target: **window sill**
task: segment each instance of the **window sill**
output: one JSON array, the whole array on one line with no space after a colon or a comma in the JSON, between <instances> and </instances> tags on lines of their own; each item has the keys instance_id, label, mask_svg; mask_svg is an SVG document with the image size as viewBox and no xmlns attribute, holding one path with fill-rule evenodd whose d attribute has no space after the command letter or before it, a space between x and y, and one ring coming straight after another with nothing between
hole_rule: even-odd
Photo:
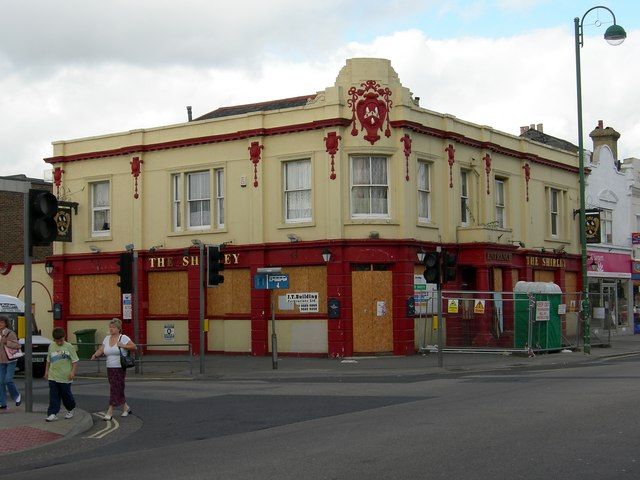
<instances>
[{"instance_id":1,"label":"window sill","mask_svg":"<svg viewBox=\"0 0 640 480\"><path fill-rule=\"evenodd\" d=\"M571 240L565 238L557 237L545 236L545 242L555 243L569 245L572 243Z\"/></svg>"},{"instance_id":2,"label":"window sill","mask_svg":"<svg viewBox=\"0 0 640 480\"><path fill-rule=\"evenodd\" d=\"M346 221L345 220L345 225L396 225L396 226L400 225L399 222L390 219L378 218L352 218Z\"/></svg>"},{"instance_id":3,"label":"window sill","mask_svg":"<svg viewBox=\"0 0 640 480\"><path fill-rule=\"evenodd\" d=\"M174 237L195 236L205 234L216 234L227 233L228 231L225 227L220 229L211 229L191 230L187 230L175 232L171 232L167 233L167 237Z\"/></svg>"},{"instance_id":4,"label":"window sill","mask_svg":"<svg viewBox=\"0 0 640 480\"><path fill-rule=\"evenodd\" d=\"M303 222L299 222L281 223L275 227L278 229L287 229L300 228L315 227L316 225L315 221L301 221Z\"/></svg>"},{"instance_id":5,"label":"window sill","mask_svg":"<svg viewBox=\"0 0 640 480\"><path fill-rule=\"evenodd\" d=\"M85 243L90 243L104 241L111 241L114 239L113 238L110 233L109 235L91 236L87 237L89 238L85 240Z\"/></svg>"},{"instance_id":6,"label":"window sill","mask_svg":"<svg viewBox=\"0 0 640 480\"><path fill-rule=\"evenodd\" d=\"M422 228L432 229L436 230L439 229L439 226L433 222L418 222L416 225L417 227Z\"/></svg>"}]
</instances>

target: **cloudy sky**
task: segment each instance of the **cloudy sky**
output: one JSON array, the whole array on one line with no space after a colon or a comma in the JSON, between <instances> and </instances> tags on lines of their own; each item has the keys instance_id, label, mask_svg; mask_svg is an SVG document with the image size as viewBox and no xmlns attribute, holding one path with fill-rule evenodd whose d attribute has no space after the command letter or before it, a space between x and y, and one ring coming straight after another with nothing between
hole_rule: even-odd
<instances>
[{"instance_id":1,"label":"cloudy sky","mask_svg":"<svg viewBox=\"0 0 640 480\"><path fill-rule=\"evenodd\" d=\"M543 123L546 133L577 143L575 59L573 21L599 2L554 0L324 0L320 2L297 0L107 0L0 0L0 176L18 174L41 178L48 167L42 160L52 154L51 142L186 121L186 105L192 105L195 117L219 107L310 94L332 85L346 58L370 56L390 59L403 84L421 99L421 106L517 135L522 124ZM585 46L581 49L582 65L584 124L587 135L600 119L620 132L619 157L640 156L640 3L635 0L606 0L629 36L621 46L611 47L601 38L612 17L603 9L590 12L585 19ZM585 147L591 144L585 134Z\"/></svg>"}]
</instances>

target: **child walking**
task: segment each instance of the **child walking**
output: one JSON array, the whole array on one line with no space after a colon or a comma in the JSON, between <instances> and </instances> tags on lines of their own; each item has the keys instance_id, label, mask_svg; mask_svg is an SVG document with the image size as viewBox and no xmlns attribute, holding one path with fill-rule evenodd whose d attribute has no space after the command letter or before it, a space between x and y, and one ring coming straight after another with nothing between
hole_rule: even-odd
<instances>
[{"instance_id":1,"label":"child walking","mask_svg":"<svg viewBox=\"0 0 640 480\"><path fill-rule=\"evenodd\" d=\"M64 329L60 328L54 328L52 334L54 341L49 347L44 378L48 379L49 387L49 403L46 420L48 422L56 421L60 406L61 400L67 412L63 418L68 419L73 418L76 405L74 397L71 391L71 384L75 376L79 360L75 348L69 343L65 341L66 334Z\"/></svg>"}]
</instances>

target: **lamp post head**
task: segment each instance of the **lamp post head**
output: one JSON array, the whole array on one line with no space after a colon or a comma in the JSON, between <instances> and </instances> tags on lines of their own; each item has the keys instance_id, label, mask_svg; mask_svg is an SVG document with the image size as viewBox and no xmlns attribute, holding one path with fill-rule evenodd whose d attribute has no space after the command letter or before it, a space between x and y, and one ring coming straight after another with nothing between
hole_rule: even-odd
<instances>
[{"instance_id":1,"label":"lamp post head","mask_svg":"<svg viewBox=\"0 0 640 480\"><path fill-rule=\"evenodd\" d=\"M613 25L609 26L605 32L604 37L609 44L614 46L619 45L626 39L626 33L623 27L614 23Z\"/></svg>"}]
</instances>

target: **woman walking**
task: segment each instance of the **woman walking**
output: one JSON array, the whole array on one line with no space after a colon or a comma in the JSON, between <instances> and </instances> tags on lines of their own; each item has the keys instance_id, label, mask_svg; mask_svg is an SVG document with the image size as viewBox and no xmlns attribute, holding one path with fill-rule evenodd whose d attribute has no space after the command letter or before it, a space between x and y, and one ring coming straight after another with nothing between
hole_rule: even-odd
<instances>
[{"instance_id":1,"label":"woman walking","mask_svg":"<svg viewBox=\"0 0 640 480\"><path fill-rule=\"evenodd\" d=\"M92 361L101 356L106 356L107 372L110 390L109 403L107 414L103 417L105 421L111 420L113 413L115 407L122 406L122 411L121 416L125 417L133 412L126 402L125 395L125 384L126 370L121 367L120 359L121 353L127 355L136 350L136 346L127 335L122 334L122 322L117 318L113 318L109 323L109 334L104 339L102 344L91 357Z\"/></svg>"},{"instance_id":2,"label":"woman walking","mask_svg":"<svg viewBox=\"0 0 640 480\"><path fill-rule=\"evenodd\" d=\"M17 407L21 404L21 396L14 383L13 380L17 359L12 359L8 357L6 349L21 349L16 334L8 328L9 320L6 316L0 314L0 410L7 409L6 394L7 388Z\"/></svg>"}]
</instances>

